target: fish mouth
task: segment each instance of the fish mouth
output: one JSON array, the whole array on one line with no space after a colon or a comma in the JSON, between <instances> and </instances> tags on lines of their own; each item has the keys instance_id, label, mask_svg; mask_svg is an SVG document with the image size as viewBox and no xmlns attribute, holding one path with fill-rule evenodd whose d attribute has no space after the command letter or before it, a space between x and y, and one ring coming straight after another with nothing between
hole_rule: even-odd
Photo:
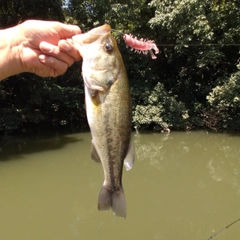
<instances>
[{"instance_id":1,"label":"fish mouth","mask_svg":"<svg viewBox=\"0 0 240 240\"><path fill-rule=\"evenodd\" d=\"M111 32L111 28L110 25L106 24L103 25L98 27L97 27L83 34L76 35L72 37L73 41L76 40L78 41L76 42L83 44L87 44L91 43L95 41L100 37Z\"/></svg>"}]
</instances>

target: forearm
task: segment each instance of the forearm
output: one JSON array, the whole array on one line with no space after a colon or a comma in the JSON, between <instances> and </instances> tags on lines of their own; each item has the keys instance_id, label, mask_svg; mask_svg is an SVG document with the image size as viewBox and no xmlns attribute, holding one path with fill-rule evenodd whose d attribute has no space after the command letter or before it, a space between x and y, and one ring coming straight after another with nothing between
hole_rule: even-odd
<instances>
[{"instance_id":1,"label":"forearm","mask_svg":"<svg viewBox=\"0 0 240 240\"><path fill-rule=\"evenodd\" d=\"M16 27L0 30L0 81L10 76L17 74L21 72L21 63L19 53L19 45L17 40L21 38L21 36L19 36L18 27L17 25Z\"/></svg>"}]
</instances>

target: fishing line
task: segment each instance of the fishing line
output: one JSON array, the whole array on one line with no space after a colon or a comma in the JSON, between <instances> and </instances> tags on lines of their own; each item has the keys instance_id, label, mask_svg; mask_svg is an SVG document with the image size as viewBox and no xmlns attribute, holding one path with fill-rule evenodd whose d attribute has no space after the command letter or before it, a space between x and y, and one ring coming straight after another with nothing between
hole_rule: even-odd
<instances>
[{"instance_id":1,"label":"fishing line","mask_svg":"<svg viewBox=\"0 0 240 240\"><path fill-rule=\"evenodd\" d=\"M178 46L182 46L188 48L186 47L197 46L240 46L240 42L238 45L237 43L229 44L223 43L225 44L157 44L157 46L170 47Z\"/></svg>"},{"instance_id":2,"label":"fishing line","mask_svg":"<svg viewBox=\"0 0 240 240\"><path fill-rule=\"evenodd\" d=\"M228 225L224 227L224 228L217 232L213 235L208 238L207 240L211 240L212 239L218 235L222 232L224 231L237 222L240 221L240 218L234 221Z\"/></svg>"},{"instance_id":3,"label":"fishing line","mask_svg":"<svg viewBox=\"0 0 240 240\"><path fill-rule=\"evenodd\" d=\"M240 46L240 43L212 43L206 44L208 43L204 44L205 43L199 44L201 43L197 44L198 43L194 44L190 44L192 43L186 44L188 43L184 44L170 44L164 43L160 43L155 45L163 47L169 47L182 46L188 48L186 47L199 46ZM120 34L121 34L123 37L125 33L120 30L112 29L111 30ZM145 41L147 41L146 38Z\"/></svg>"}]
</instances>

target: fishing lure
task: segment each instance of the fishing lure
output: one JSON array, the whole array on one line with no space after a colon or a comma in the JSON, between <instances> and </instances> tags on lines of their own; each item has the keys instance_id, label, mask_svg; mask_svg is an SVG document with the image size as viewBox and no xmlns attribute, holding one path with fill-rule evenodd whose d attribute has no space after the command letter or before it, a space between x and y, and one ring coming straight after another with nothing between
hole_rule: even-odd
<instances>
[{"instance_id":1,"label":"fishing lure","mask_svg":"<svg viewBox=\"0 0 240 240\"><path fill-rule=\"evenodd\" d=\"M152 50L153 48L155 52L155 54L158 54L159 52L159 50L153 40L147 40L142 38L139 40L131 34L125 34L124 33L123 38L126 44L132 48L132 51L134 48L136 52L141 53L147 54L148 52L149 51L151 55L152 59L156 59L157 58L154 54Z\"/></svg>"}]
</instances>

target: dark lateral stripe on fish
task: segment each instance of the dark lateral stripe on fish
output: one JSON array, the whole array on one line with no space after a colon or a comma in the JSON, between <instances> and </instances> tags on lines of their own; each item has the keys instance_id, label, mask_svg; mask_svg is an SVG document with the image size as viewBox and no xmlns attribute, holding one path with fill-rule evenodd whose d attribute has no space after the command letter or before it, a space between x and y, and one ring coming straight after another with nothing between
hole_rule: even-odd
<instances>
[{"instance_id":1,"label":"dark lateral stripe on fish","mask_svg":"<svg viewBox=\"0 0 240 240\"><path fill-rule=\"evenodd\" d=\"M126 70L120 53L117 46L117 42L111 34L111 29L109 25L104 25L93 29L88 33L78 35L73 37L74 44L76 44L83 59L82 69L85 87L85 95L87 116L92 136L91 158L98 162L102 163L104 174L104 183L99 193L98 206L99 210L107 210L111 207L115 215L126 218L126 205L124 193L122 185L122 174L124 161L126 160L126 165L128 170L132 167L134 156L134 147L130 144L131 134L131 126L132 112L130 90ZM102 47L104 43L112 45L112 49L110 50Z\"/></svg>"},{"instance_id":2,"label":"dark lateral stripe on fish","mask_svg":"<svg viewBox=\"0 0 240 240\"><path fill-rule=\"evenodd\" d=\"M108 164L109 173L110 179L110 183L112 188L118 187L116 184L121 186L121 170L119 173L119 169L115 169L118 167L116 163L116 159L117 154L113 152L115 151L115 149L112 145L115 140L116 142L116 139L113 139L112 136L114 136L112 126L111 128L110 120L110 116L109 114L105 114L104 118L105 126L105 132L108 133L108 136L106 140L107 142L107 149L109 157ZM116 182L116 178L120 180L119 184ZM108 104L107 108L111 108L111 104ZM121 165L120 168L122 167ZM110 136L112 137L109 137ZM115 159L115 162L114 160ZM120 179L119 178L120 176Z\"/></svg>"}]
</instances>

